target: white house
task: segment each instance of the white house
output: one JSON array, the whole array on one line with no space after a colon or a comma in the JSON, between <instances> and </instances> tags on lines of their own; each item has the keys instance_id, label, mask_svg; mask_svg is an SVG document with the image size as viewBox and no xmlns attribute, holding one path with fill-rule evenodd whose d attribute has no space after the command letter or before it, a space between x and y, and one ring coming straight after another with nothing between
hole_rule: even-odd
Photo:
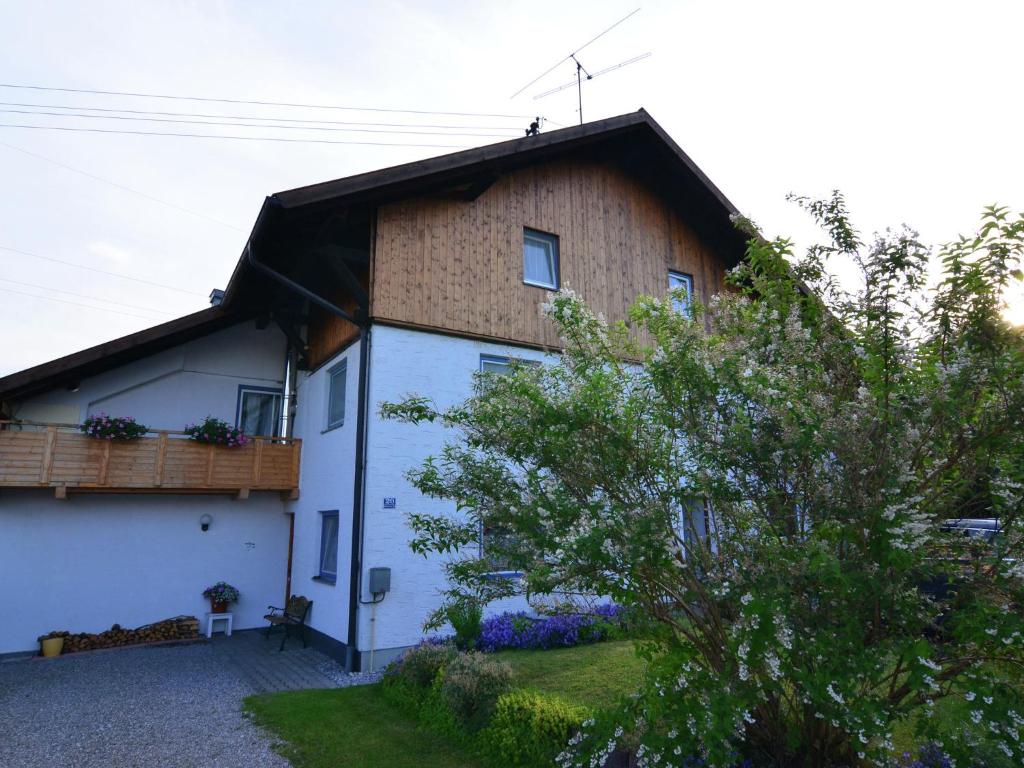
<instances>
[{"instance_id":1,"label":"white house","mask_svg":"<svg viewBox=\"0 0 1024 768\"><path fill-rule=\"evenodd\" d=\"M372 650L382 662L416 641L443 585L439 563L410 552L406 512L455 510L450 503L424 498L407 482L406 472L442 447L442 427L412 427L379 419L379 404L415 393L449 405L469 395L476 370L498 370L511 357L539 360L558 351L558 340L537 309L549 291L568 284L610 319L621 318L639 293L658 295L681 283L703 298L721 289L724 273L743 253L743 238L729 223L735 209L645 111L275 194L266 199L225 292L206 310L0 379L0 583L6 584L0 654L34 649L37 636L56 629L97 632L115 623L130 626L207 610L201 590L219 579L240 587L235 627L261 627L266 607L299 593L313 600L309 626L314 644L358 670ZM202 446L173 433L210 414L267 437L240 448ZM134 417L153 431L139 440L113 445L77 434L73 426L95 413ZM390 588L375 604L368 583L371 568L390 569Z\"/></svg>"}]
</instances>

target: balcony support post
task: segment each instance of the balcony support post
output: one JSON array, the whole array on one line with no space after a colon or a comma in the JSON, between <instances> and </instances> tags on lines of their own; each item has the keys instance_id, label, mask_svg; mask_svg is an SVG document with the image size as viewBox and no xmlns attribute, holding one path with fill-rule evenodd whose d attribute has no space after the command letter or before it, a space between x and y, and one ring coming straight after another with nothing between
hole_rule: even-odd
<instances>
[{"instance_id":1,"label":"balcony support post","mask_svg":"<svg viewBox=\"0 0 1024 768\"><path fill-rule=\"evenodd\" d=\"M165 430L159 433L158 439L154 473L154 485L159 488L163 483L163 478L165 466L168 434Z\"/></svg>"},{"instance_id":2,"label":"balcony support post","mask_svg":"<svg viewBox=\"0 0 1024 768\"><path fill-rule=\"evenodd\" d=\"M57 434L57 427L52 425L47 427L43 459L40 470L40 484L46 485L49 484L51 478Z\"/></svg>"}]
</instances>

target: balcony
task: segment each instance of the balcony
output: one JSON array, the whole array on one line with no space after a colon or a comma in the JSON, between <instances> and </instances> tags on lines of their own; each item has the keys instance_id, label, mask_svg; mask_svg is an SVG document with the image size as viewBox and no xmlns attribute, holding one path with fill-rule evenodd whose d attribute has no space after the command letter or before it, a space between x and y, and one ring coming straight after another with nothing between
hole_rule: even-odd
<instances>
[{"instance_id":1,"label":"balcony","mask_svg":"<svg viewBox=\"0 0 1024 768\"><path fill-rule=\"evenodd\" d=\"M197 442L176 431L155 431L132 441L101 440L80 434L77 425L0 421L0 487L35 488L53 488L58 499L72 492L191 494L230 494L245 500L251 491L279 491L284 497L298 498L301 440L276 437L251 437L245 446L231 448Z\"/></svg>"}]
</instances>

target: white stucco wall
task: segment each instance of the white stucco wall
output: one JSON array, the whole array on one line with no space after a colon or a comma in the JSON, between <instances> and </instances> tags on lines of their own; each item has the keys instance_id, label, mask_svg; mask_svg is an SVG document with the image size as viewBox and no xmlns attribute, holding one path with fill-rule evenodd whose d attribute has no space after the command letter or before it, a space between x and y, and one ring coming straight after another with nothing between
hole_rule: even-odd
<instances>
[{"instance_id":1,"label":"white stucco wall","mask_svg":"<svg viewBox=\"0 0 1024 768\"><path fill-rule=\"evenodd\" d=\"M309 626L342 642L347 642L353 491L355 460L355 434L358 396L359 342L355 342L312 373L300 375L297 388L297 411L293 436L303 439L299 500L288 503L288 511L295 514L292 578L292 592L314 600ZM321 511L339 510L337 582L333 584L318 580L321 539ZM347 363L345 418L343 426L327 431L328 373L343 360Z\"/></svg>"},{"instance_id":2,"label":"white stucco wall","mask_svg":"<svg viewBox=\"0 0 1024 768\"><path fill-rule=\"evenodd\" d=\"M481 354L544 361L544 352L386 326L373 327L370 376L371 416L368 424L366 521L363 564L364 582L369 568L380 566L392 568L392 591L376 609L375 647L382 650L415 644L423 636L422 625L430 611L441 603L438 593L445 585L440 559L415 555L407 545L412 535L405 518L408 512L455 513L454 503L426 498L413 488L405 476L409 469L420 465L427 456L440 454L446 431L439 424L412 426L382 420L377 416L380 402L397 401L411 394L430 397L441 409L461 402L472 393L472 375L479 370ZM360 607L360 651L370 650L370 607ZM489 606L489 612L526 609L525 600L511 600ZM383 509L384 497L396 497L396 509Z\"/></svg>"},{"instance_id":3,"label":"white stucco wall","mask_svg":"<svg viewBox=\"0 0 1024 768\"><path fill-rule=\"evenodd\" d=\"M137 421L155 429L182 430L187 424L212 415L234 424L240 385L282 388L287 339L275 325L258 330L254 321L247 321L83 380L75 392L63 388L40 394L14 404L14 417L26 420L51 421L60 420L79 421L96 412L135 417Z\"/></svg>"},{"instance_id":4,"label":"white stucco wall","mask_svg":"<svg viewBox=\"0 0 1024 768\"><path fill-rule=\"evenodd\" d=\"M200 595L204 588L222 579L239 588L242 599L233 607L236 629L262 626L267 604L281 605L284 600L289 522L277 493L254 493L245 501L210 496L74 495L63 501L56 501L51 490L0 490L0 597L4 617L0 625L0 653L37 649L36 637L54 630L97 632L117 623L131 628L178 615L194 615L202 620L210 605ZM206 512L214 519L208 532L201 531L199 519Z\"/></svg>"}]
</instances>

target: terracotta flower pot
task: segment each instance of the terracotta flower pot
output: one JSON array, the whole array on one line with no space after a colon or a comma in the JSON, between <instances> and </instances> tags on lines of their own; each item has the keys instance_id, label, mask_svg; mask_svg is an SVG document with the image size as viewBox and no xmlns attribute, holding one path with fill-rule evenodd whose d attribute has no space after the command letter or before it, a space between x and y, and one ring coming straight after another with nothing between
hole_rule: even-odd
<instances>
[{"instance_id":1,"label":"terracotta flower pot","mask_svg":"<svg viewBox=\"0 0 1024 768\"><path fill-rule=\"evenodd\" d=\"M226 613L228 608L227 602L221 601L217 601L211 600L211 613Z\"/></svg>"}]
</instances>

